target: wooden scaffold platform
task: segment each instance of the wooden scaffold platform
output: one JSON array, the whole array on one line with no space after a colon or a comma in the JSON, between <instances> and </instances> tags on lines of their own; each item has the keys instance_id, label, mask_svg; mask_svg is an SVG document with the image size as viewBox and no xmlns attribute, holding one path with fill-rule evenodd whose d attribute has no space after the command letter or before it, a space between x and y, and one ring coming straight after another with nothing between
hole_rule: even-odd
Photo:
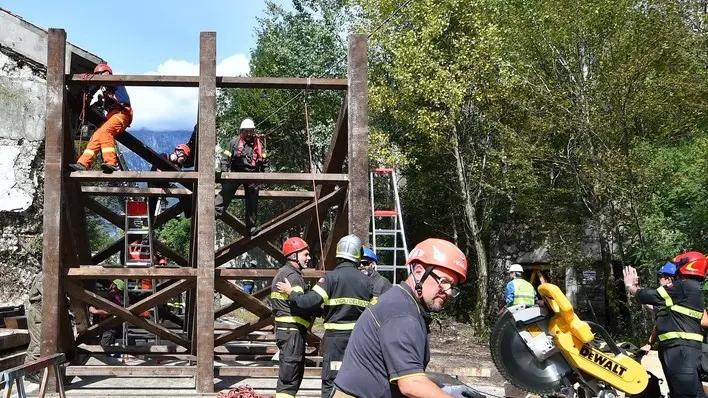
<instances>
[{"instance_id":1,"label":"wooden scaffold platform","mask_svg":"<svg viewBox=\"0 0 708 398\"><path fill-rule=\"evenodd\" d=\"M259 248L281 264L284 260L279 248L283 234L293 227L306 226L304 238L312 244L319 239L323 222L314 214L331 210L336 213L322 255L327 265L332 265L337 240L349 232L367 238L369 228L368 162L367 151L368 119L366 35L352 35L349 39L347 79L216 76L216 32L201 32L199 76L124 75L94 75L88 80L78 75L66 75L66 32L61 29L48 29L43 263L44 283L42 332L42 355L62 352L75 359L66 368L68 376L186 376L194 378L197 394L214 392L214 376L277 376L277 368L270 364L259 366L215 366L215 360L259 359L272 356L276 349L274 345L254 344L273 340L273 315L263 300L270 291L269 287L247 294L232 280L271 280L278 269L217 268L254 248ZM321 173L215 173L216 117L216 88L337 90L346 92ZM159 171L120 171L109 174L92 171L70 172L67 166L77 158L70 128L76 125L81 86L89 85L199 87L195 171L180 171L128 132L121 133L116 140L156 167ZM174 197L180 200L159 214L151 224L156 229L183 213L191 215L191 237L189 254L186 258L160 240L154 239L154 248L180 267L130 268L105 262L125 247L124 236L93 255L86 230L86 208L120 229L125 229L125 215L108 208L91 197L102 196ZM297 205L261 225L262 231L252 238L245 232L245 223L227 212L220 220L244 236L215 250L214 196L216 183L230 180L309 186L311 191L261 190L261 198L299 200ZM159 280L153 293L123 307L104 298L95 292L93 280L114 278ZM103 348L89 343L103 332L126 322L156 336L161 340L158 345ZM188 361L186 366L144 365L88 365L76 359L110 354L127 354ZM140 316L144 312L185 293L184 319L172 317L173 325L169 327ZM215 323L216 318L242 307L258 318L250 323L226 328ZM180 183L180 188L144 188L90 185L97 182L159 182ZM107 311L111 315L97 324L88 326L86 311L88 305ZM69 333L65 295L69 296L76 319L77 334ZM233 300L232 304L217 310L213 307L215 291ZM326 270L304 270L306 280L317 280ZM308 343L314 360L319 339L311 333ZM102 117L89 111L85 117L98 126ZM305 373L318 377L320 371L311 361Z\"/></svg>"}]
</instances>

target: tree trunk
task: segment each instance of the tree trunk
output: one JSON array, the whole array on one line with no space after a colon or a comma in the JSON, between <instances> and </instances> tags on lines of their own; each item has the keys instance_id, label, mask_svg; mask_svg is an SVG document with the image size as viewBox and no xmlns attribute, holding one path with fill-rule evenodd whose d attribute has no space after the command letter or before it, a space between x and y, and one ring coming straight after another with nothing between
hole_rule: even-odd
<instances>
[{"instance_id":1,"label":"tree trunk","mask_svg":"<svg viewBox=\"0 0 708 398\"><path fill-rule=\"evenodd\" d=\"M465 163L460 153L459 144L459 137L456 127L452 128L452 145L453 155L455 159L456 171L464 208L465 222L469 229L475 250L476 258L476 274L477 296L475 302L475 307L473 313L474 331L477 335L485 332L486 326L487 292L487 260L486 253L480 230L475 207L470 194L469 186L467 182L465 170Z\"/></svg>"}]
</instances>

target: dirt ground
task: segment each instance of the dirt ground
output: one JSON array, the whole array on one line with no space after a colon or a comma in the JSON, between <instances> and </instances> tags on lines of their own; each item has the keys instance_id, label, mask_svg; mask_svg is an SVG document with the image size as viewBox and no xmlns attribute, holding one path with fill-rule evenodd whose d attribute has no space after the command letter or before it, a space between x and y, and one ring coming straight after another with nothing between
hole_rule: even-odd
<instances>
[{"instance_id":1,"label":"dirt ground","mask_svg":"<svg viewBox=\"0 0 708 398\"><path fill-rule=\"evenodd\" d=\"M429 371L453 374L458 376L461 381L470 384L503 387L504 379L496 369L489 351L488 340L473 336L471 326L448 319L440 323L434 322L430 325L430 340L431 360L428 367ZM489 370L489 377L474 377L469 375L474 373L473 368L478 368L483 372Z\"/></svg>"}]
</instances>

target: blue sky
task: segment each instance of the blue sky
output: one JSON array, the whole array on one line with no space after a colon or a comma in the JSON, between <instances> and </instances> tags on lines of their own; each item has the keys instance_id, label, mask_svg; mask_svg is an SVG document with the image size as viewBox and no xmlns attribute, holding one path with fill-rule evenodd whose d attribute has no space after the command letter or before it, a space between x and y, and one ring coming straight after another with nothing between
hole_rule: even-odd
<instances>
[{"instance_id":1,"label":"blue sky","mask_svg":"<svg viewBox=\"0 0 708 398\"><path fill-rule=\"evenodd\" d=\"M68 41L106 60L117 74L198 74L199 31L217 31L217 75L241 75L248 72L249 51L255 46L256 17L264 16L265 0L172 0L151 0L91 1L67 0L59 1L37 0L0 0L1 7L42 28L52 27L66 29ZM135 114L133 127L163 130L192 128L196 115L196 93L195 89L128 87ZM289 8L290 0L276 0Z\"/></svg>"}]
</instances>

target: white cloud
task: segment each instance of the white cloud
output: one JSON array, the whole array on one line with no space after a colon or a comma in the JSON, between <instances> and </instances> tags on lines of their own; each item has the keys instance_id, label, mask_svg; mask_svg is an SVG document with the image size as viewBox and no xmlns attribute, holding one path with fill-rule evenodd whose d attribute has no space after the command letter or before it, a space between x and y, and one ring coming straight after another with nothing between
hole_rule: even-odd
<instances>
[{"instance_id":1,"label":"white cloud","mask_svg":"<svg viewBox=\"0 0 708 398\"><path fill-rule=\"evenodd\" d=\"M134 113L134 119L131 127L135 129L144 128L157 131L170 130L191 130L196 122L197 115L198 93L198 88L150 87L127 87ZM149 75L180 75L197 76L199 72L199 65L182 60L169 59L158 66L156 70L144 74ZM249 59L243 54L236 54L226 58L217 64L217 76L246 76L249 71Z\"/></svg>"}]
</instances>

